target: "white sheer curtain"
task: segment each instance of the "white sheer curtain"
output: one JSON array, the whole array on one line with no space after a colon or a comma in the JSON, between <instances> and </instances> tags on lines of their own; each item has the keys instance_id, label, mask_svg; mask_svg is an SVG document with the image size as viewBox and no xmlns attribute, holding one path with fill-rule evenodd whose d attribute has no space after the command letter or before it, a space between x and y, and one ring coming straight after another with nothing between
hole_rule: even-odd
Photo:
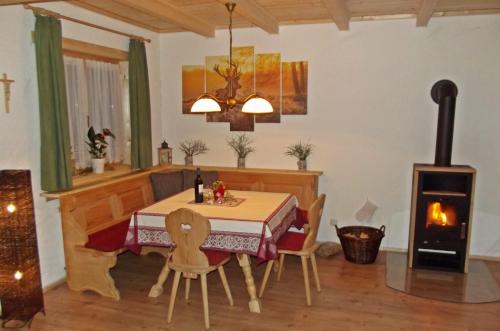
<instances>
[{"instance_id":1,"label":"white sheer curtain","mask_svg":"<svg viewBox=\"0 0 500 331\"><path fill-rule=\"evenodd\" d=\"M77 168L85 168L90 166L90 156L88 152L88 147L85 143L88 129L91 125L98 132L105 128L111 129L116 138L107 137L108 143L106 161L114 163L124 161L126 154L126 144L125 121L123 102L123 76L120 70L120 65L98 61L86 60L64 56L68 102L68 108L70 120L70 131L73 154Z\"/></svg>"},{"instance_id":2,"label":"white sheer curtain","mask_svg":"<svg viewBox=\"0 0 500 331\"><path fill-rule=\"evenodd\" d=\"M72 152L72 157L75 161L76 168L81 169L85 168L90 165L90 156L85 141L88 129L88 100L87 83L85 78L84 61L78 58L64 57L64 62L66 82L68 109L70 125L70 137Z\"/></svg>"}]
</instances>

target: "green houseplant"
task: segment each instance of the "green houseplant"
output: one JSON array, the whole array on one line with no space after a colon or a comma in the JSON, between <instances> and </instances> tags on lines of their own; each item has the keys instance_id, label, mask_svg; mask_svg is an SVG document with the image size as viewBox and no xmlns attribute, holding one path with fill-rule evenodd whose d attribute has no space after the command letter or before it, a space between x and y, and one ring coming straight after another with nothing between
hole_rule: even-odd
<instances>
[{"instance_id":1,"label":"green houseplant","mask_svg":"<svg viewBox=\"0 0 500 331\"><path fill-rule=\"evenodd\" d=\"M237 135L231 136L227 141L228 145L233 149L238 158L237 164L238 168L245 168L245 164L246 158L250 153L255 152L255 148L252 146L253 140L244 133Z\"/></svg>"},{"instance_id":2,"label":"green houseplant","mask_svg":"<svg viewBox=\"0 0 500 331\"><path fill-rule=\"evenodd\" d=\"M183 141L179 144L179 148L185 155L185 165L193 165L193 156L202 154L206 153L209 149L203 141L199 139L195 140L188 139Z\"/></svg>"},{"instance_id":3,"label":"green houseplant","mask_svg":"<svg viewBox=\"0 0 500 331\"><path fill-rule=\"evenodd\" d=\"M291 145L287 147L285 154L286 155L295 157L298 159L297 163L299 171L300 170L307 170L307 157L311 154L313 149L313 145L309 143L302 143L300 140L299 142Z\"/></svg>"},{"instance_id":4,"label":"green houseplant","mask_svg":"<svg viewBox=\"0 0 500 331\"><path fill-rule=\"evenodd\" d=\"M92 125L88 130L87 135L88 141L85 142L89 147L89 152L92 158L92 168L94 173L104 173L104 168L106 153L108 142L106 141L106 137L111 136L114 140L115 136L109 129L105 128L100 132L96 133Z\"/></svg>"}]
</instances>

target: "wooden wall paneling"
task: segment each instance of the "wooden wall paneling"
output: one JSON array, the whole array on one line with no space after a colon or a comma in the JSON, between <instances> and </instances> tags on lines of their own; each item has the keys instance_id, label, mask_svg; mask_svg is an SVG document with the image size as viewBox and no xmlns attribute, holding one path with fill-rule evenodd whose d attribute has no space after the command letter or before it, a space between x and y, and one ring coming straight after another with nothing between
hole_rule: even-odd
<instances>
[{"instance_id":1,"label":"wooden wall paneling","mask_svg":"<svg viewBox=\"0 0 500 331\"><path fill-rule=\"evenodd\" d=\"M242 16L250 22L258 27L271 34L275 34L279 33L279 22L270 12L260 5L253 0L233 0L234 3L236 3L235 12L239 13ZM220 4L225 4L228 0L219 0Z\"/></svg>"},{"instance_id":2,"label":"wooden wall paneling","mask_svg":"<svg viewBox=\"0 0 500 331\"><path fill-rule=\"evenodd\" d=\"M140 11L167 21L167 22L172 23L188 31L190 31L206 37L214 37L215 33L215 28L210 24L184 11L165 0L160 1L156 0L145 1L127 0L115 0L115 2L121 3Z\"/></svg>"},{"instance_id":3,"label":"wooden wall paneling","mask_svg":"<svg viewBox=\"0 0 500 331\"><path fill-rule=\"evenodd\" d=\"M500 0L337 0L244 0L239 2L235 12L233 25L235 28L257 26L269 32L277 31L277 25L323 23L332 21L332 16L340 29L347 29L348 21L362 21L378 19L412 18L416 15L420 17L417 22L424 27L432 16L448 16L486 14L496 14L500 12ZM212 28L227 29L228 16L222 0L193 0L189 1L175 0L153 0L145 1L123 0L73 0L68 3L156 32L169 32L192 31L207 36L213 35L208 26ZM0 3L9 4L27 2L20 0L7 0ZM335 4L335 10L329 10L329 4ZM431 9L436 1L435 8Z\"/></svg>"},{"instance_id":4,"label":"wooden wall paneling","mask_svg":"<svg viewBox=\"0 0 500 331\"><path fill-rule=\"evenodd\" d=\"M472 12L478 10L487 10L492 11L500 9L500 0L439 0L435 8L436 12L443 11L470 11Z\"/></svg>"},{"instance_id":5,"label":"wooden wall paneling","mask_svg":"<svg viewBox=\"0 0 500 331\"><path fill-rule=\"evenodd\" d=\"M77 0L68 2L71 4L77 6L114 19L152 31L156 32L160 32L160 30L157 26L154 21L151 21L151 16L147 19L138 15L138 11L125 6L121 6L113 1L91 0ZM178 32L178 27L172 26L176 28ZM104 5L108 4L108 6Z\"/></svg>"}]
</instances>

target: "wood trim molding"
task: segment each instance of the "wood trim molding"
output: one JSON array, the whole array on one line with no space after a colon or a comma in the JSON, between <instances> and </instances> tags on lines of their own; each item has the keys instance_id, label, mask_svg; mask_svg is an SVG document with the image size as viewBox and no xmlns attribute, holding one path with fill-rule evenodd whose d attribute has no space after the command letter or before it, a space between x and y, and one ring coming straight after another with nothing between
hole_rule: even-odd
<instances>
[{"instance_id":1,"label":"wood trim molding","mask_svg":"<svg viewBox=\"0 0 500 331\"><path fill-rule=\"evenodd\" d=\"M235 12L242 16L256 26L271 34L279 34L279 23L277 19L272 15L268 11L253 0L233 0L234 3L236 3ZM220 4L225 4L228 0L219 0Z\"/></svg>"},{"instance_id":2,"label":"wood trim molding","mask_svg":"<svg viewBox=\"0 0 500 331\"><path fill-rule=\"evenodd\" d=\"M0 0L0 6L18 5L23 4L43 3L52 2L59 2L63 0Z\"/></svg>"},{"instance_id":3,"label":"wood trim molding","mask_svg":"<svg viewBox=\"0 0 500 331\"><path fill-rule=\"evenodd\" d=\"M128 61L128 52L121 50L113 48L90 43L68 38L63 38L62 47L63 51L66 55L73 56L81 54L90 58L95 59L105 59L113 60L110 62Z\"/></svg>"},{"instance_id":4,"label":"wood trim molding","mask_svg":"<svg viewBox=\"0 0 500 331\"><path fill-rule=\"evenodd\" d=\"M477 255L469 255L469 259L473 260L492 261L496 262L500 262L500 256ZM388 247L380 246L380 251L395 253L408 254L408 249L400 248Z\"/></svg>"},{"instance_id":5,"label":"wood trim molding","mask_svg":"<svg viewBox=\"0 0 500 331\"><path fill-rule=\"evenodd\" d=\"M66 283L66 278L65 276L51 283L44 287L43 288L43 292L44 294L50 291L55 289L61 285L65 283Z\"/></svg>"},{"instance_id":6,"label":"wood trim molding","mask_svg":"<svg viewBox=\"0 0 500 331\"><path fill-rule=\"evenodd\" d=\"M439 0L421 0L416 13L416 26L419 27L426 27L430 19L433 15L437 4Z\"/></svg>"},{"instance_id":7,"label":"wood trim molding","mask_svg":"<svg viewBox=\"0 0 500 331\"><path fill-rule=\"evenodd\" d=\"M349 23L351 16L346 4L346 0L323 0L323 3L327 8L333 20L337 26L339 30L344 31L349 29Z\"/></svg>"},{"instance_id":8,"label":"wood trim molding","mask_svg":"<svg viewBox=\"0 0 500 331\"><path fill-rule=\"evenodd\" d=\"M201 35L207 37L214 37L215 33L215 27L204 21L203 21L196 17L189 14L175 6L166 0L145 0L141 1L133 0L114 0L117 2L148 14L159 18L179 26L184 29Z\"/></svg>"}]
</instances>

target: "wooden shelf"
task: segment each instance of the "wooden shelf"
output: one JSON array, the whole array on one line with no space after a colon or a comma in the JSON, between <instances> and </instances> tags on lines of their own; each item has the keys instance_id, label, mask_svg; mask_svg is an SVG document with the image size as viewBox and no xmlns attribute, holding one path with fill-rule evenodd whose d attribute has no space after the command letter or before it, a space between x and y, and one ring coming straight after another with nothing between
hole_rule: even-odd
<instances>
[{"instance_id":1,"label":"wooden shelf","mask_svg":"<svg viewBox=\"0 0 500 331\"><path fill-rule=\"evenodd\" d=\"M203 171L226 171L242 173L259 173L268 174L285 175L308 176L320 176L324 173L322 171L312 170L306 170L304 171L288 169L279 169L257 168L240 168L220 166L216 166L196 165L189 166L178 164L171 165L166 168L175 170L184 169L196 170L198 168Z\"/></svg>"}]
</instances>

